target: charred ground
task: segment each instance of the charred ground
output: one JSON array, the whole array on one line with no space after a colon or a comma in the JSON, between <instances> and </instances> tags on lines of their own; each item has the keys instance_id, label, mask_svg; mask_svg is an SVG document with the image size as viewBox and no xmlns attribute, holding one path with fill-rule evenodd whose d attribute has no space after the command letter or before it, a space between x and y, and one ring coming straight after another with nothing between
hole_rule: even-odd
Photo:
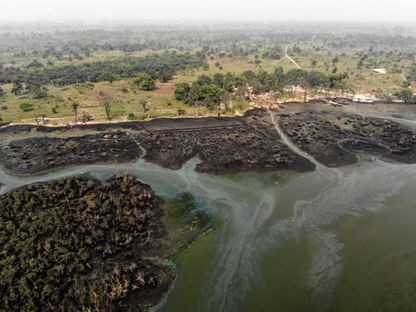
<instances>
[{"instance_id":1,"label":"charred ground","mask_svg":"<svg viewBox=\"0 0 416 312\"><path fill-rule=\"evenodd\" d=\"M96 311L136 310L159 302L168 290L174 278L175 274L172 268L165 267L150 259L162 256L164 250L163 246L168 234L162 220L164 212L150 187L137 181L132 176L120 175L105 181L100 181L84 176L70 177L47 183L25 186L0 197L0 240L2 247L0 254L0 311L78 311L89 308Z\"/></svg>"},{"instance_id":2,"label":"charred ground","mask_svg":"<svg viewBox=\"0 0 416 312\"><path fill-rule=\"evenodd\" d=\"M357 162L357 154L362 153L369 154L404 163L416 163L416 134L411 130L395 122L379 118L365 117L358 115L342 113L307 111L291 114L280 114L279 119L279 124L283 130L298 147L310 154L317 160L323 164L330 167L336 167L351 164Z\"/></svg>"}]
</instances>

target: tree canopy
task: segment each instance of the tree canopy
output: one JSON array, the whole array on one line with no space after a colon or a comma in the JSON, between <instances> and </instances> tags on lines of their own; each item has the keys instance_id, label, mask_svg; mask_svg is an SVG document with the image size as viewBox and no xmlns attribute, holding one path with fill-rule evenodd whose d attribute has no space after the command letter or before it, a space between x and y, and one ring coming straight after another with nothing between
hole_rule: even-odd
<instances>
[{"instance_id":1,"label":"tree canopy","mask_svg":"<svg viewBox=\"0 0 416 312\"><path fill-rule=\"evenodd\" d=\"M11 83L15 83L17 87L22 83L32 86L40 86L49 84L64 85L87 82L112 81L130 77L134 77L139 73L144 73L153 79L159 79L163 82L171 80L176 71L181 69L199 67L203 66L205 62L203 59L193 54L162 53L141 57L125 57L118 59L68 65L39 67L32 66L21 69L17 67L10 67L0 71L0 84ZM16 94L21 91L21 89L17 89Z\"/></svg>"}]
</instances>

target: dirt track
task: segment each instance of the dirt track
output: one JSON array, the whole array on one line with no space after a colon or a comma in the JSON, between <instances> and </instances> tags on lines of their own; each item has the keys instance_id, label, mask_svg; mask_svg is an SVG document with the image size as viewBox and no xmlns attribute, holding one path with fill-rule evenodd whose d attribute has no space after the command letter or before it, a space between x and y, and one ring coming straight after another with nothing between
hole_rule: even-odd
<instances>
[{"instance_id":1,"label":"dirt track","mask_svg":"<svg viewBox=\"0 0 416 312\"><path fill-rule=\"evenodd\" d=\"M336 167L351 164L357 162L357 154L363 153L385 158L405 163L416 163L416 134L409 129L391 121L378 118L361 117L363 116L341 113L330 113L311 111L303 111L303 112L291 114L283 114L279 116L279 124L282 129L299 148L311 155L318 161L323 164L330 167Z\"/></svg>"}]
</instances>

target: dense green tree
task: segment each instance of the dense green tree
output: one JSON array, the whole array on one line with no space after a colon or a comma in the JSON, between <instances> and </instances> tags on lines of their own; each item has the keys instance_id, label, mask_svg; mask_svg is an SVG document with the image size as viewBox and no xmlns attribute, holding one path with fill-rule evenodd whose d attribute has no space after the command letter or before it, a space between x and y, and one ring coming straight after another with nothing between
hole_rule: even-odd
<instances>
[{"instance_id":1,"label":"dense green tree","mask_svg":"<svg viewBox=\"0 0 416 312\"><path fill-rule=\"evenodd\" d=\"M410 104L416 104L416 97L411 89L405 88L395 93L394 95L405 103Z\"/></svg>"},{"instance_id":2,"label":"dense green tree","mask_svg":"<svg viewBox=\"0 0 416 312\"><path fill-rule=\"evenodd\" d=\"M176 85L175 94L175 98L180 101L184 101L189 93L190 89L190 87L189 83L180 83Z\"/></svg>"},{"instance_id":3,"label":"dense green tree","mask_svg":"<svg viewBox=\"0 0 416 312\"><path fill-rule=\"evenodd\" d=\"M75 117L75 121L77 121L78 117L78 111L79 103L76 101L72 101L71 106Z\"/></svg>"},{"instance_id":4,"label":"dense green tree","mask_svg":"<svg viewBox=\"0 0 416 312\"><path fill-rule=\"evenodd\" d=\"M291 69L293 70L289 70L286 75L286 83L290 85L295 85L304 86L307 82L307 72L301 69Z\"/></svg>"},{"instance_id":5,"label":"dense green tree","mask_svg":"<svg viewBox=\"0 0 416 312\"><path fill-rule=\"evenodd\" d=\"M192 86L188 95L185 100L186 104L197 105L202 105L206 106L211 109L220 104L221 100L221 89L215 84L211 83L211 84L202 85L196 84Z\"/></svg>"},{"instance_id":6,"label":"dense green tree","mask_svg":"<svg viewBox=\"0 0 416 312\"><path fill-rule=\"evenodd\" d=\"M191 54L176 54L164 53L140 57L125 57L117 59L59 66L48 66L40 68L33 67L24 69L9 67L0 72L0 84L22 82L30 86L34 85L38 86L50 84L61 85L66 85L85 82L112 81L116 79L121 79L135 77L139 73L145 73L153 79L160 79L161 82L166 82L172 79L176 71L180 69L202 67L205 63L203 59Z\"/></svg>"},{"instance_id":7,"label":"dense green tree","mask_svg":"<svg viewBox=\"0 0 416 312\"><path fill-rule=\"evenodd\" d=\"M201 86L209 84L212 84L213 82L210 76L204 74L200 76L199 76L195 83L193 83Z\"/></svg>"},{"instance_id":8,"label":"dense green tree","mask_svg":"<svg viewBox=\"0 0 416 312\"><path fill-rule=\"evenodd\" d=\"M156 89L155 80L149 74L142 72L140 73L138 73L134 79L133 82L139 89L146 91L151 91Z\"/></svg>"},{"instance_id":9,"label":"dense green tree","mask_svg":"<svg viewBox=\"0 0 416 312\"><path fill-rule=\"evenodd\" d=\"M48 95L48 94L45 87L42 87L36 86L32 88L31 87L31 92L34 99L43 99L47 97Z\"/></svg>"},{"instance_id":10,"label":"dense green tree","mask_svg":"<svg viewBox=\"0 0 416 312\"><path fill-rule=\"evenodd\" d=\"M325 86L332 89L344 89L345 87L345 80L348 79L348 75L347 73L343 73L341 74L336 74L330 75L328 76L329 84Z\"/></svg>"},{"instance_id":11,"label":"dense green tree","mask_svg":"<svg viewBox=\"0 0 416 312\"><path fill-rule=\"evenodd\" d=\"M246 80L252 80L256 78L256 74L252 71L250 70L246 70L248 71L244 71L242 75Z\"/></svg>"},{"instance_id":12,"label":"dense green tree","mask_svg":"<svg viewBox=\"0 0 416 312\"><path fill-rule=\"evenodd\" d=\"M11 92L16 96L20 95L22 93L23 89L23 84L19 82L15 83L14 82L13 88L12 86Z\"/></svg>"},{"instance_id":13,"label":"dense green tree","mask_svg":"<svg viewBox=\"0 0 416 312\"><path fill-rule=\"evenodd\" d=\"M222 88L225 88L225 84L224 75L220 73L215 73L212 80L215 84Z\"/></svg>"},{"instance_id":14,"label":"dense green tree","mask_svg":"<svg viewBox=\"0 0 416 312\"><path fill-rule=\"evenodd\" d=\"M273 73L261 70L257 73L250 71L243 72L242 75L235 75L231 73L223 74L217 73L212 78L207 75L201 75L191 86L187 83L177 84L175 92L175 98L188 104L193 105L205 105L211 109L220 104L221 100L227 102L231 96L241 96L245 94L246 86L250 86L253 93L257 94L264 92L282 92L285 85L294 85L304 87L306 100L307 90L313 88L337 88L341 89L345 87L345 80L348 74L327 75L317 71L308 72L301 69L293 69L285 74L282 67L277 67Z\"/></svg>"}]
</instances>

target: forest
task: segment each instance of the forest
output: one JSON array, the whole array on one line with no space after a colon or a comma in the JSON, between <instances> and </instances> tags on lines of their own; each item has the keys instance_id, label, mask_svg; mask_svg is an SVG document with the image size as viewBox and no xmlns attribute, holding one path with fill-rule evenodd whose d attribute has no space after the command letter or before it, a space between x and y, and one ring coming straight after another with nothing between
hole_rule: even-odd
<instances>
[{"instance_id":1,"label":"forest","mask_svg":"<svg viewBox=\"0 0 416 312\"><path fill-rule=\"evenodd\" d=\"M143 57L126 57L114 60L100 61L88 63L83 63L75 65L55 66L45 66L36 60L29 64L24 69L12 67L5 68L0 73L0 84L13 83L17 85L24 83L31 88L49 84L61 86L85 82L114 81L135 76L140 72L148 74L154 79L158 79L162 82L166 82L172 79L177 70L189 68L200 67L204 65L204 60L197 56L189 54L165 53L161 54L156 54ZM16 86L15 93L19 93L16 89Z\"/></svg>"},{"instance_id":2,"label":"forest","mask_svg":"<svg viewBox=\"0 0 416 312\"><path fill-rule=\"evenodd\" d=\"M66 59L81 60L90 57L93 53L101 51L122 51L126 53L149 50L156 51L174 49L181 51L191 51L197 49L202 49L201 53L211 54L220 52L237 56L244 56L261 53L262 49L267 57L278 57L283 55L283 49L285 45L296 43L302 48L309 46L317 50L349 51L358 49L367 50L372 47L375 52L383 51L410 58L414 57L416 41L414 29L402 27L393 28L355 24L335 24L331 25L319 24L312 25L299 23L295 24L212 24L180 23L164 24L141 24L127 23L115 25L91 24L68 25L62 24L13 25L13 26L2 25L0 29L0 63L6 63L24 58L34 58L57 61Z\"/></svg>"},{"instance_id":3,"label":"forest","mask_svg":"<svg viewBox=\"0 0 416 312\"><path fill-rule=\"evenodd\" d=\"M233 96L248 96L249 91L258 94L268 92L282 93L285 87L292 85L298 85L302 86L306 89L319 88L340 89L345 88L345 80L348 76L346 73L342 74L334 74L326 75L323 73L315 71L310 72L299 69L293 69L285 73L282 67L277 67L273 73L262 71L256 73L252 71L245 71L240 76L229 72L225 74L217 73L212 76L204 75L199 76L196 81L191 84L187 83L183 83L177 84L175 91L175 98L188 104L193 105L204 105L211 109L216 108L221 102L225 102Z\"/></svg>"},{"instance_id":4,"label":"forest","mask_svg":"<svg viewBox=\"0 0 416 312\"><path fill-rule=\"evenodd\" d=\"M281 103L287 101L305 101L316 98L357 97L373 100L415 103L416 77L416 30L410 26L390 27L381 25L335 24L269 24L197 24L190 22L164 24L120 22L116 25L98 23L73 25L59 24L24 24L12 26L0 25L0 123L19 122L53 124L57 125L104 120L143 120L161 117L223 115L241 114L254 104L250 95L268 95L270 103ZM374 69L381 69L385 72L379 75Z\"/></svg>"}]
</instances>

